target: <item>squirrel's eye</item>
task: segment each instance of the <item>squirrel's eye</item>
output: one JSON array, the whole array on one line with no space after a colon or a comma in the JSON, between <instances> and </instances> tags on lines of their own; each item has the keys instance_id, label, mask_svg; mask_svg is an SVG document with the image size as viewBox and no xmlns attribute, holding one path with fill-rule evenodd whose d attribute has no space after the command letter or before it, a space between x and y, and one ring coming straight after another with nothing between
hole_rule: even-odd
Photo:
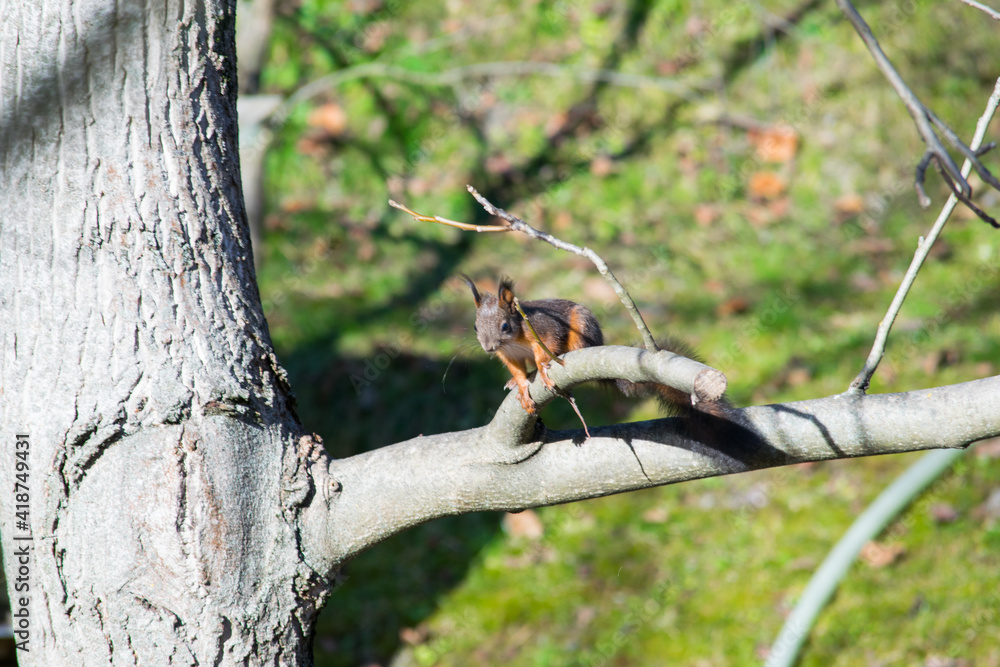
<instances>
[{"instance_id":1,"label":"squirrel's eye","mask_svg":"<svg viewBox=\"0 0 1000 667\"><path fill-rule=\"evenodd\" d=\"M477 325L474 325L474 332L478 333L478 329Z\"/></svg>"},{"instance_id":2,"label":"squirrel's eye","mask_svg":"<svg viewBox=\"0 0 1000 667\"><path fill-rule=\"evenodd\" d=\"M510 331L510 326L508 322L503 322L501 326L501 331L504 333L509 333Z\"/></svg>"}]
</instances>

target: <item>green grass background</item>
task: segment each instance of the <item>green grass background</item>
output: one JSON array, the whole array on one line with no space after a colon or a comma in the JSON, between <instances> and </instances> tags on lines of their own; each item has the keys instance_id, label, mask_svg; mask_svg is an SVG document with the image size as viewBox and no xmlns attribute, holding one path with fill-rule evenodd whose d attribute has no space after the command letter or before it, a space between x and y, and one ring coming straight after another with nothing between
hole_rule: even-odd
<instances>
[{"instance_id":1,"label":"green grass background","mask_svg":"<svg viewBox=\"0 0 1000 667\"><path fill-rule=\"evenodd\" d=\"M430 74L486 61L545 61L566 66L563 76L468 77L452 87L383 78L356 78L297 108L278 132L266 160L267 208L260 286L272 334L299 398L301 416L338 458L424 434L485 424L504 396L505 371L474 344L472 302L457 272L488 280L510 273L524 298L561 297L585 302L600 315L609 342L635 340L632 324L587 261L513 235L476 235L413 220L386 205L390 196L421 212L482 224L490 221L464 189L470 183L497 204L566 240L598 250L626 284L654 332L682 336L728 376L734 403L745 405L819 397L843 391L863 364L875 330L916 247L945 199L946 189L932 170L927 185L935 203L927 212L918 207L911 180L923 146L906 111L832 2L445 2L281 2L261 90L285 95L320 76L374 62ZM353 561L321 620L315 650L317 665L661 665L758 664L811 573L858 513L915 457L907 455L781 469L661 488L537 511L545 532L537 541L504 533L497 514L439 520L387 541ZM986 449L963 460L880 538L882 546L904 548L903 556L886 567L857 563L813 631L802 665L998 665L996 632L1000 614L1000 527L981 508L1000 482L996 453ZM905 304L871 391L902 391L993 375L1000 359L1000 235L959 208ZM858 5L908 84L941 118L968 140L1000 70L997 24L964 4L899 1ZM591 424L656 416L655 406L581 390L580 404ZM794 127L800 142L794 161L770 164L759 157L746 132L751 125ZM647 77L641 87L591 83L573 71L601 69ZM768 201L751 197L750 178L773 171L787 183L784 193ZM324 130L309 113L321 105L337 105L344 127ZM553 404L543 416L550 427L577 427L566 405ZM978 204L997 215L1000 198L973 179ZM956 511L950 523L932 519L942 505Z\"/></svg>"}]
</instances>

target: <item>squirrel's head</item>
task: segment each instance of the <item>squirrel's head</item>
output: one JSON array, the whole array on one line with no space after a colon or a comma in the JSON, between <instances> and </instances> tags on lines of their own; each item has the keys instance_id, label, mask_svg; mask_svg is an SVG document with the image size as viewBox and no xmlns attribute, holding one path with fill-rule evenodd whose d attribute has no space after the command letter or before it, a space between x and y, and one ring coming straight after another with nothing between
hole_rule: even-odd
<instances>
[{"instance_id":1,"label":"squirrel's head","mask_svg":"<svg viewBox=\"0 0 1000 667\"><path fill-rule=\"evenodd\" d=\"M490 293L481 294L468 276L461 274L472 293L476 307L476 320L475 329L478 340L485 351L493 353L519 337L521 329L521 317L514 305L513 281L508 277L502 275L496 297Z\"/></svg>"}]
</instances>

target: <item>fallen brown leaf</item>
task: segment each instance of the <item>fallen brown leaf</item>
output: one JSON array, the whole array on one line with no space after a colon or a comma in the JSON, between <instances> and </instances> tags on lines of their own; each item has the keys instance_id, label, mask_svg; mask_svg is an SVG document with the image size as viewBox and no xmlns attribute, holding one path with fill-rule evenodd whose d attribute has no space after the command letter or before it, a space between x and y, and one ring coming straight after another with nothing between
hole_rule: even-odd
<instances>
[{"instance_id":1,"label":"fallen brown leaf","mask_svg":"<svg viewBox=\"0 0 1000 667\"><path fill-rule=\"evenodd\" d=\"M559 211L554 218L553 225L557 231L564 231L568 229L572 226L572 217L567 211Z\"/></svg>"},{"instance_id":2,"label":"fallen brown leaf","mask_svg":"<svg viewBox=\"0 0 1000 667\"><path fill-rule=\"evenodd\" d=\"M307 118L307 124L311 127L322 130L327 136L337 137L342 135L347 128L348 120L348 116L342 107L335 103L331 102L319 106L310 111Z\"/></svg>"},{"instance_id":3,"label":"fallen brown leaf","mask_svg":"<svg viewBox=\"0 0 1000 667\"><path fill-rule=\"evenodd\" d=\"M642 513L641 518L648 523L661 524L666 522L669 516L668 512L665 508L659 507L653 507Z\"/></svg>"},{"instance_id":4,"label":"fallen brown leaf","mask_svg":"<svg viewBox=\"0 0 1000 667\"><path fill-rule=\"evenodd\" d=\"M530 508L521 512L515 514L509 513L505 514L502 521L503 528L508 535L515 538L525 538L531 540L537 540L541 538L544 533L544 528L542 523L536 512Z\"/></svg>"},{"instance_id":5,"label":"fallen brown leaf","mask_svg":"<svg viewBox=\"0 0 1000 667\"><path fill-rule=\"evenodd\" d=\"M797 153L799 137L795 130L787 126L774 126L765 128L749 130L747 136L750 143L756 148L757 156L762 160L769 162L783 163L791 161Z\"/></svg>"},{"instance_id":6,"label":"fallen brown leaf","mask_svg":"<svg viewBox=\"0 0 1000 667\"><path fill-rule=\"evenodd\" d=\"M511 164L508 158L501 154L489 156L486 160L485 165L486 173L495 174L500 174L508 172L511 168Z\"/></svg>"},{"instance_id":7,"label":"fallen brown leaf","mask_svg":"<svg viewBox=\"0 0 1000 667\"><path fill-rule=\"evenodd\" d=\"M736 314L740 314L746 312L749 308L749 302L745 297L737 296L726 300L716 307L716 313L718 317L724 317Z\"/></svg>"},{"instance_id":8,"label":"fallen brown leaf","mask_svg":"<svg viewBox=\"0 0 1000 667\"><path fill-rule=\"evenodd\" d=\"M807 384L812 378L812 373L810 369L805 367L799 366L789 370L786 378L787 384L791 387L797 387Z\"/></svg>"},{"instance_id":9,"label":"fallen brown leaf","mask_svg":"<svg viewBox=\"0 0 1000 667\"><path fill-rule=\"evenodd\" d=\"M429 629L426 624L421 624L414 628L404 627L399 630L399 638L404 643L413 646L421 644L425 642L429 635Z\"/></svg>"},{"instance_id":10,"label":"fallen brown leaf","mask_svg":"<svg viewBox=\"0 0 1000 667\"><path fill-rule=\"evenodd\" d=\"M975 446L974 451L977 458L990 460L1000 458L1000 437L998 437L983 441L982 441Z\"/></svg>"},{"instance_id":11,"label":"fallen brown leaf","mask_svg":"<svg viewBox=\"0 0 1000 667\"><path fill-rule=\"evenodd\" d=\"M748 186L748 194L753 199L760 200L777 198L785 192L787 185L784 179L774 172L768 171L761 171L751 175Z\"/></svg>"},{"instance_id":12,"label":"fallen brown leaf","mask_svg":"<svg viewBox=\"0 0 1000 667\"><path fill-rule=\"evenodd\" d=\"M695 206L694 211L694 217L696 222L699 226L706 227L708 226L718 218L720 213L720 208L715 205L709 204L700 204Z\"/></svg>"},{"instance_id":13,"label":"fallen brown leaf","mask_svg":"<svg viewBox=\"0 0 1000 667\"><path fill-rule=\"evenodd\" d=\"M937 503L930 508L930 513L933 520L938 524L950 523L956 520L959 516L959 512L954 506L949 503Z\"/></svg>"},{"instance_id":14,"label":"fallen brown leaf","mask_svg":"<svg viewBox=\"0 0 1000 667\"><path fill-rule=\"evenodd\" d=\"M870 566L876 568L881 568L893 564L905 554L905 548L902 544L881 545L873 541L869 541L862 549L859 556Z\"/></svg>"},{"instance_id":15,"label":"fallen brown leaf","mask_svg":"<svg viewBox=\"0 0 1000 667\"><path fill-rule=\"evenodd\" d=\"M601 155L594 158L590 164L590 170L591 174L599 178L603 178L611 174L614 169L614 164L610 157L605 155Z\"/></svg>"},{"instance_id":16,"label":"fallen brown leaf","mask_svg":"<svg viewBox=\"0 0 1000 667\"><path fill-rule=\"evenodd\" d=\"M864 210L864 201L862 197L855 193L843 195L834 201L834 210L843 218L859 214Z\"/></svg>"}]
</instances>

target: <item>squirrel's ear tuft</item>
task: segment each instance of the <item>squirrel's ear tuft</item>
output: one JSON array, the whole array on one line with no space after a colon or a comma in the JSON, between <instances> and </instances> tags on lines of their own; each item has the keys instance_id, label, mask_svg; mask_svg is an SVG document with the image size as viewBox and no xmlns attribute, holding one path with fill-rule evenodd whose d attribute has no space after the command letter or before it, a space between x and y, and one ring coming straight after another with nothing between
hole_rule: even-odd
<instances>
[{"instance_id":1,"label":"squirrel's ear tuft","mask_svg":"<svg viewBox=\"0 0 1000 667\"><path fill-rule=\"evenodd\" d=\"M481 303L481 297L473 281L464 273L458 274L463 278L464 282L468 285L472 293L476 307L480 307Z\"/></svg>"},{"instance_id":2,"label":"squirrel's ear tuft","mask_svg":"<svg viewBox=\"0 0 1000 667\"><path fill-rule=\"evenodd\" d=\"M508 276L501 274L498 292L498 298L501 306L507 310L513 310L513 301L514 297L513 286L513 280Z\"/></svg>"}]
</instances>

